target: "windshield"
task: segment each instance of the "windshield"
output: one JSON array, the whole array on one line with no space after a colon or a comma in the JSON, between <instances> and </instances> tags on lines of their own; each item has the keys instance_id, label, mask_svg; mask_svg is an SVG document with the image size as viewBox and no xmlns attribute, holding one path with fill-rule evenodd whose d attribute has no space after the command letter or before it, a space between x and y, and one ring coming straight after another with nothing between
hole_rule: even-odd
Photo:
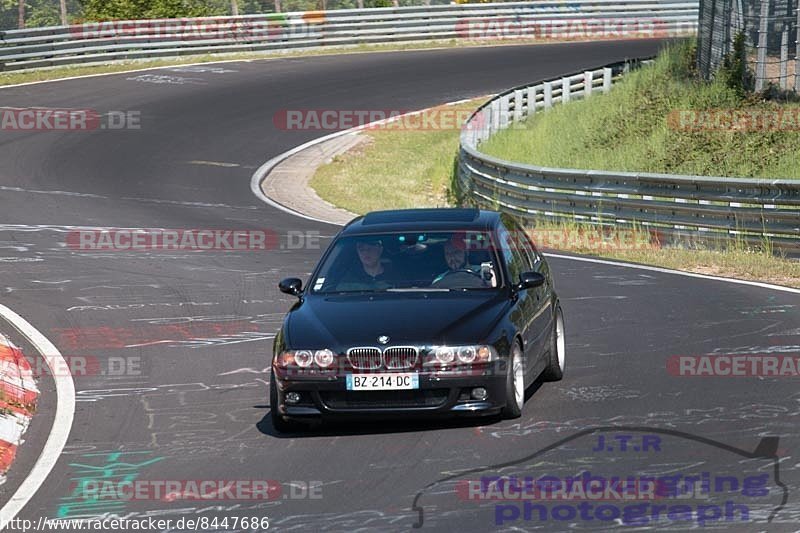
<instances>
[{"instance_id":1,"label":"windshield","mask_svg":"<svg viewBox=\"0 0 800 533\"><path fill-rule=\"evenodd\" d=\"M489 234L485 232L430 232L378 234L343 237L337 240L311 284L311 293L398 291L491 290L499 285L498 265Z\"/></svg>"}]
</instances>

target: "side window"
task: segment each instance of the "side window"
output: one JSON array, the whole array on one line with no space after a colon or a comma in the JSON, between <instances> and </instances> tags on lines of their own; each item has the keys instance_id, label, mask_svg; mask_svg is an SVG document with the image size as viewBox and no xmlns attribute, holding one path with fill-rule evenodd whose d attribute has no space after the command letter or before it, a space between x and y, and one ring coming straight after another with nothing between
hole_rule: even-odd
<instances>
[{"instance_id":1,"label":"side window","mask_svg":"<svg viewBox=\"0 0 800 533\"><path fill-rule=\"evenodd\" d=\"M526 256L527 264L526 270L535 270L536 265L541 259L530 238L521 225L514 223L513 227L516 237L515 241L523 254Z\"/></svg>"},{"instance_id":2,"label":"side window","mask_svg":"<svg viewBox=\"0 0 800 533\"><path fill-rule=\"evenodd\" d=\"M507 214L503 214L500 219L507 230L508 236L506 240L509 244L512 251L516 251L522 258L523 271L536 270L537 265L541 261L541 257L532 242L528 234L518 222L514 218Z\"/></svg>"},{"instance_id":3,"label":"side window","mask_svg":"<svg viewBox=\"0 0 800 533\"><path fill-rule=\"evenodd\" d=\"M527 264L527 259L518 244L518 240L514 235L510 234L502 224L498 230L498 236L500 240L500 244L505 261L507 265L511 283L518 283L521 272L528 270Z\"/></svg>"}]
</instances>

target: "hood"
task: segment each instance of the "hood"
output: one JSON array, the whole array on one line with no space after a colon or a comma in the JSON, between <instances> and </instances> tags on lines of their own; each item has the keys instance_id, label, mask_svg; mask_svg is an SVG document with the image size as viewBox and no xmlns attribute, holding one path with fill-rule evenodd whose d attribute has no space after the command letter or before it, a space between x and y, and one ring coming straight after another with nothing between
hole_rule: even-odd
<instances>
[{"instance_id":1,"label":"hood","mask_svg":"<svg viewBox=\"0 0 800 533\"><path fill-rule=\"evenodd\" d=\"M511 303L504 293L492 291L491 293L475 292L435 293L391 293L323 296L315 295L307 298L289 314L286 331L288 346L292 348L329 348L340 353L353 346L379 346L377 338L383 334L389 337L388 345L471 344L493 341L487 338Z\"/></svg>"}]
</instances>

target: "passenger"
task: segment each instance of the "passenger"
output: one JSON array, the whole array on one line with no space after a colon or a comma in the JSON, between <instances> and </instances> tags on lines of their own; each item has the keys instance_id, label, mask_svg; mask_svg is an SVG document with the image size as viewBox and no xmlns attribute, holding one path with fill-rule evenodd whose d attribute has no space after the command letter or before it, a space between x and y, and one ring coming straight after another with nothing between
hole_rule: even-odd
<instances>
[{"instance_id":1,"label":"passenger","mask_svg":"<svg viewBox=\"0 0 800 533\"><path fill-rule=\"evenodd\" d=\"M381 239L376 238L360 239L356 244L356 250L359 261L354 267L346 272L337 286L337 290L367 290L384 289L392 287L390 280L391 274L391 264L383 260L383 244Z\"/></svg>"}]
</instances>

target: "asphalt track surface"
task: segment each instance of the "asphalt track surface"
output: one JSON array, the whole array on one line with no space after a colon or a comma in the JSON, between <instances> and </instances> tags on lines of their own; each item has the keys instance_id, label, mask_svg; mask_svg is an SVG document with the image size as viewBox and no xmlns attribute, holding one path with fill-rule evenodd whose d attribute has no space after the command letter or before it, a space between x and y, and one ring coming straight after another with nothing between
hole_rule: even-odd
<instances>
[{"instance_id":1,"label":"asphalt track surface","mask_svg":"<svg viewBox=\"0 0 800 533\"><path fill-rule=\"evenodd\" d=\"M489 93L626 58L654 54L658 41L639 41L349 55L227 63L192 72L177 68L0 89L1 105L141 111L141 130L58 133L0 133L0 288L4 304L22 314L66 355L141 358L141 375L75 377L78 403L70 441L49 479L18 516L28 518L111 514L128 518L269 517L272 530L299 531L408 530L423 517L422 527L447 530L613 528L614 520L511 521L497 527L493 507L455 498L453 481L436 482L470 469L510 463L522 473L571 472L614 465L617 473L635 474L656 466L672 473L693 465L734 471L757 460L731 451L753 451L763 436L780 437L765 449L781 458L758 467L772 476L770 531L793 531L798 523L796 450L800 444L800 396L795 378L680 378L666 373L667 357L679 355L768 353L799 356L800 330L797 295L742 285L563 259L550 259L567 321L567 373L564 381L533 388L521 419L513 421L342 425L291 437L276 435L269 422L267 373L273 335L293 300L275 289L279 278L309 274L323 249L312 247L261 252L147 253L73 251L64 245L70 227L270 229L285 239L288 232L320 232L323 247L338 228L298 218L260 203L250 192L250 174L267 159L324 133L317 131L286 132L275 129L271 117L281 109L414 109ZM321 482L321 497L247 501L174 501L86 502L74 497L75 483L88 480L275 480L283 484L283 496L308 482ZM597 452L568 440L585 429L631 425L652 436L665 429L684 433L664 436L664 450ZM42 404L2 496L7 499L36 458L53 418L53 382L44 376ZM765 529L764 524L711 522L709 526L744 531ZM142 74L188 78L181 83L154 83ZM698 523L661 521L648 527L686 529ZM534 460L525 458L564 438L568 441Z\"/></svg>"}]
</instances>

